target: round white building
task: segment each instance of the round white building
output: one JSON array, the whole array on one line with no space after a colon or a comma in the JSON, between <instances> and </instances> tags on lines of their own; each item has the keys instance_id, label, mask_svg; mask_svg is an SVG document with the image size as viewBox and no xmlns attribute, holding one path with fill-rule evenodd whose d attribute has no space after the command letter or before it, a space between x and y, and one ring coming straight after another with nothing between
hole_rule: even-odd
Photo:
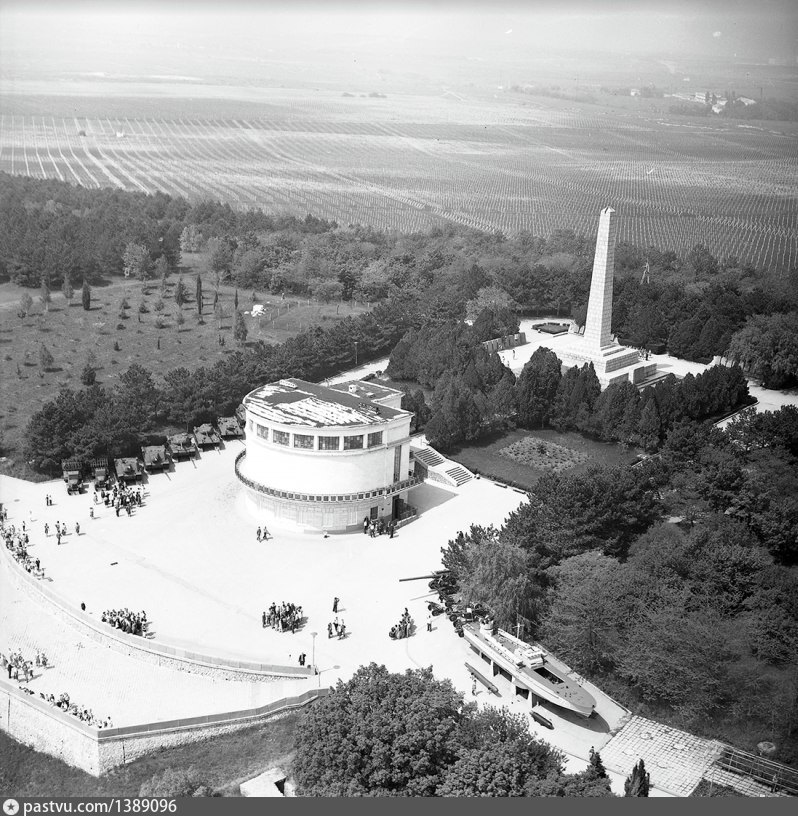
<instances>
[{"instance_id":1,"label":"round white building","mask_svg":"<svg viewBox=\"0 0 798 816\"><path fill-rule=\"evenodd\" d=\"M246 447L236 460L236 473L244 487L249 502L258 513L311 530L340 531L362 527L364 518L387 521L404 518L413 512L406 503L407 491L420 481L410 471L410 412L400 409L402 391L362 381L326 386L292 378L262 386L244 397Z\"/></svg>"}]
</instances>

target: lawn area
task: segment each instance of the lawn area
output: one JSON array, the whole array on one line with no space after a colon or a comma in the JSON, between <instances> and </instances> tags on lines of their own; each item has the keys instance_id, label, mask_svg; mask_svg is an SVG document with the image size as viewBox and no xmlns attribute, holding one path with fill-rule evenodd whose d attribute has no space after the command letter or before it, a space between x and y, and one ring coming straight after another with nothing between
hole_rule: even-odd
<instances>
[{"instance_id":1,"label":"lawn area","mask_svg":"<svg viewBox=\"0 0 798 816\"><path fill-rule=\"evenodd\" d=\"M191 369L201 365L210 366L237 348L232 333L235 289L224 285L219 290L220 315L214 313L212 276L203 275L203 319L200 323L195 298L195 274L188 266L183 279L188 299L180 308L174 300L177 276L171 275L163 292L159 280L145 287L139 281L114 281L105 286L93 286L90 311L83 310L79 286L69 304L61 292L52 292L49 307L45 312L37 290L25 290L10 283L0 285L0 418L5 458L0 464L0 472L28 478L33 476L20 460L22 435L31 415L56 395L60 387L81 388L81 372L92 354L99 385L110 386L134 362L152 371L156 378L171 369L182 366ZM262 317L245 316L248 332L247 342L280 343L313 325L328 327L340 320L368 311L366 305L355 303L329 303L257 293L239 291L239 310L250 312L253 302L265 307ZM27 291L35 301L28 315L20 318L20 297ZM54 360L46 371L40 366L40 350L43 344Z\"/></svg>"},{"instance_id":2,"label":"lawn area","mask_svg":"<svg viewBox=\"0 0 798 816\"><path fill-rule=\"evenodd\" d=\"M303 712L292 712L282 718L254 728L200 742L159 751L116 769L98 779L59 760L22 745L0 730L0 793L21 798L36 797L78 797L138 796L142 784L166 769L185 770L193 767L207 786L226 795L238 795L238 784L276 765L287 770L293 751L295 730L303 716Z\"/></svg>"},{"instance_id":3,"label":"lawn area","mask_svg":"<svg viewBox=\"0 0 798 816\"><path fill-rule=\"evenodd\" d=\"M635 449L623 449L618 445L592 440L575 432L559 433L553 430L528 431L515 429L497 437L492 437L461 448L447 455L471 470L525 488L531 488L542 475L554 471L567 474L584 472L591 464L622 465L631 464L639 452ZM526 451L527 455L522 454L512 458L505 452L508 447L513 452ZM538 448L537 441L543 442L545 453Z\"/></svg>"}]
</instances>

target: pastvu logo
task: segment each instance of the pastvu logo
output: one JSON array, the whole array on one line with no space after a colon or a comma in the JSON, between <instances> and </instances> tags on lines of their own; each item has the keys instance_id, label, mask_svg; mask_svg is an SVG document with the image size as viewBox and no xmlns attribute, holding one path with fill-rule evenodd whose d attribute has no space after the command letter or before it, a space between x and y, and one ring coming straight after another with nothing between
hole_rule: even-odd
<instances>
[{"instance_id":1,"label":"pastvu logo","mask_svg":"<svg viewBox=\"0 0 798 816\"><path fill-rule=\"evenodd\" d=\"M20 808L19 802L15 799L6 799L3 804L3 812L8 816L15 816L19 812Z\"/></svg>"}]
</instances>

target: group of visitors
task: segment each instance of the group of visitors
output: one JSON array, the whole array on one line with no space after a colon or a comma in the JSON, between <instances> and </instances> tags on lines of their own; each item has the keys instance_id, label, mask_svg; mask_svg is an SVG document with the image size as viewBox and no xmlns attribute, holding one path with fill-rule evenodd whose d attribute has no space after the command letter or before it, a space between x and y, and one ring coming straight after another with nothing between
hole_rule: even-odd
<instances>
[{"instance_id":1,"label":"group of visitors","mask_svg":"<svg viewBox=\"0 0 798 816\"><path fill-rule=\"evenodd\" d=\"M65 522L56 521L54 527L57 540L57 545L61 545L61 538L66 536L68 533L67 526ZM44 528L45 536L49 538L50 532L50 528L49 523L45 523ZM79 522L75 522L75 534L79 536L80 534L80 526Z\"/></svg>"},{"instance_id":2,"label":"group of visitors","mask_svg":"<svg viewBox=\"0 0 798 816\"><path fill-rule=\"evenodd\" d=\"M102 613L101 620L118 629L130 634L142 636L145 634L148 624L146 612L132 612L126 608L118 610L107 610Z\"/></svg>"},{"instance_id":3,"label":"group of visitors","mask_svg":"<svg viewBox=\"0 0 798 816\"><path fill-rule=\"evenodd\" d=\"M120 510L126 512L128 516L132 516L132 511L134 507L141 507L143 502L143 496L141 487L133 488L122 483L118 483L108 490L101 488L98 492L95 486L94 499L95 504L101 503L108 507L113 507L117 518L120 514Z\"/></svg>"},{"instance_id":4,"label":"group of visitors","mask_svg":"<svg viewBox=\"0 0 798 816\"><path fill-rule=\"evenodd\" d=\"M390 538L394 538L395 528L395 521L391 520L387 527L382 519L369 519L368 517L364 517L363 524L363 533L369 535L373 538L388 532Z\"/></svg>"},{"instance_id":5,"label":"group of visitors","mask_svg":"<svg viewBox=\"0 0 798 816\"><path fill-rule=\"evenodd\" d=\"M0 653L0 662L3 670L7 672L9 680L14 680L27 682L34 677L33 668L33 662L24 658L20 651L15 652L11 651L8 657ZM36 661L36 666L42 665L40 653L37 652ZM45 666L47 665L45 656Z\"/></svg>"},{"instance_id":6,"label":"group of visitors","mask_svg":"<svg viewBox=\"0 0 798 816\"><path fill-rule=\"evenodd\" d=\"M272 537L265 524L262 528L258 526L256 533L256 537L259 544L262 541L267 541Z\"/></svg>"},{"instance_id":7,"label":"group of visitors","mask_svg":"<svg viewBox=\"0 0 798 816\"><path fill-rule=\"evenodd\" d=\"M283 632L289 631L293 634L303 622L303 615L302 606L298 606L291 603L287 603L283 602L279 605L273 602L267 611L262 612L262 622L263 628L270 627Z\"/></svg>"},{"instance_id":8,"label":"group of visitors","mask_svg":"<svg viewBox=\"0 0 798 816\"><path fill-rule=\"evenodd\" d=\"M53 694L45 694L40 692L40 698L63 711L76 717L86 724L98 728L109 728L113 726L110 716L104 720L100 720L96 718L91 709L83 708L70 701L69 693L63 692L57 700Z\"/></svg>"},{"instance_id":9,"label":"group of visitors","mask_svg":"<svg viewBox=\"0 0 798 816\"><path fill-rule=\"evenodd\" d=\"M342 618L339 622L338 616L336 616L333 622L328 622L327 630L328 632L328 640L335 636L340 640L346 638L347 631L345 623Z\"/></svg>"},{"instance_id":10,"label":"group of visitors","mask_svg":"<svg viewBox=\"0 0 798 816\"><path fill-rule=\"evenodd\" d=\"M405 608L399 623L391 628L389 632L389 637L392 639L399 639L411 636L415 631L415 624L407 608Z\"/></svg>"},{"instance_id":11,"label":"group of visitors","mask_svg":"<svg viewBox=\"0 0 798 816\"><path fill-rule=\"evenodd\" d=\"M15 525L5 526L5 510L0 525L0 532L6 547L18 563L30 574L38 578L44 578L44 570L41 566L40 559L32 557L28 552L29 536L23 521L23 530L18 530Z\"/></svg>"}]
</instances>

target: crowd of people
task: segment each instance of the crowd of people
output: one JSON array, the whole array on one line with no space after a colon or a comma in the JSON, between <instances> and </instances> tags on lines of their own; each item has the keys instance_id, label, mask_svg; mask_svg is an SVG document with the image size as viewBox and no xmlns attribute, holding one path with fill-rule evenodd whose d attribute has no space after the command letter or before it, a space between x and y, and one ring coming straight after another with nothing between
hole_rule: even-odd
<instances>
[{"instance_id":1,"label":"crowd of people","mask_svg":"<svg viewBox=\"0 0 798 816\"><path fill-rule=\"evenodd\" d=\"M399 639L411 636L415 631L415 624L413 618L411 617L407 608L405 608L399 623L391 628L389 632L389 637L392 639Z\"/></svg>"},{"instance_id":2,"label":"crowd of people","mask_svg":"<svg viewBox=\"0 0 798 816\"><path fill-rule=\"evenodd\" d=\"M101 620L115 628L130 634L142 636L146 634L148 623L147 616L145 610L137 613L126 608L118 610L107 610L102 613Z\"/></svg>"},{"instance_id":3,"label":"crowd of people","mask_svg":"<svg viewBox=\"0 0 798 816\"><path fill-rule=\"evenodd\" d=\"M270 627L283 632L289 631L293 633L300 627L303 622L303 615L302 606L297 606L292 603L287 603L283 602L279 605L273 602L267 611L262 612L262 622L263 628Z\"/></svg>"},{"instance_id":4,"label":"crowd of people","mask_svg":"<svg viewBox=\"0 0 798 816\"><path fill-rule=\"evenodd\" d=\"M100 488L99 492L95 486L94 499L95 504L101 503L108 507L113 507L118 518L121 511L126 512L128 516L131 516L134 507L141 507L143 502L142 488L138 486L134 488L123 483L115 483L111 489Z\"/></svg>"},{"instance_id":5,"label":"crowd of people","mask_svg":"<svg viewBox=\"0 0 798 816\"><path fill-rule=\"evenodd\" d=\"M395 528L395 523L392 519L386 527L384 520L382 519L369 519L368 517L364 517L363 524L363 533L369 535L373 538L388 532L390 538L394 538Z\"/></svg>"},{"instance_id":6,"label":"crowd of people","mask_svg":"<svg viewBox=\"0 0 798 816\"><path fill-rule=\"evenodd\" d=\"M28 551L29 535L23 520L21 530L12 524L7 526L5 522L7 511L3 511L3 518L0 522L0 532L6 547L18 563L30 574L38 578L44 578L44 570L41 565L40 559L30 555Z\"/></svg>"},{"instance_id":7,"label":"crowd of people","mask_svg":"<svg viewBox=\"0 0 798 816\"><path fill-rule=\"evenodd\" d=\"M87 725L99 728L111 728L113 725L110 716L103 720L96 718L91 709L79 706L71 701L68 693L64 692L56 699L53 694L45 694L41 691L39 695L41 699L69 714L76 717ZM30 694L34 693L27 689L22 689Z\"/></svg>"}]
</instances>

